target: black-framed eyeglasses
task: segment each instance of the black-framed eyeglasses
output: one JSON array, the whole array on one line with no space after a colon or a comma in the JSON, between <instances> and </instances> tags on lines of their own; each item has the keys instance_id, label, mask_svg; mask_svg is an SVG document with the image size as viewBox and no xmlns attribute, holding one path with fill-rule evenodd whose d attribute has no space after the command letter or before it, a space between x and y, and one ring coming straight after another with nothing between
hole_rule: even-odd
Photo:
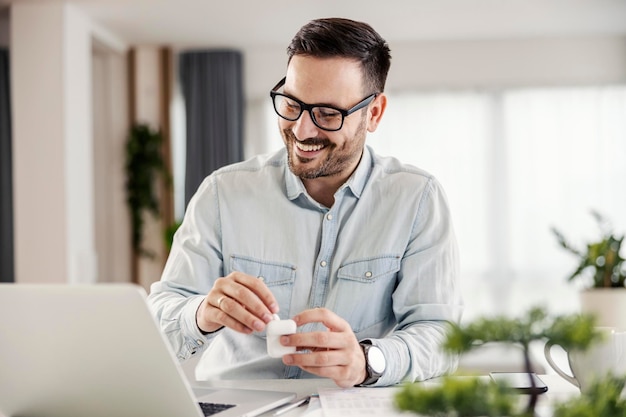
<instances>
[{"instance_id":1,"label":"black-framed eyeglasses","mask_svg":"<svg viewBox=\"0 0 626 417\"><path fill-rule=\"evenodd\" d=\"M321 129L327 131L337 131L341 129L343 125L345 117L369 105L379 93L374 93L366 97L350 109L346 110L323 104L308 104L288 95L277 92L285 83L286 78L282 78L270 92L275 112L282 118L289 121L294 121L298 120L304 111L308 111L314 124Z\"/></svg>"}]
</instances>

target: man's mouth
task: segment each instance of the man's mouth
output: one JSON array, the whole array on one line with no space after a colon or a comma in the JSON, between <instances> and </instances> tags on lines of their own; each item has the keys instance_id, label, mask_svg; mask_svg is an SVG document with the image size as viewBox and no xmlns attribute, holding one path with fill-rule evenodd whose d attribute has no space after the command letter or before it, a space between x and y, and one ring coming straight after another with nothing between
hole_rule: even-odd
<instances>
[{"instance_id":1,"label":"man's mouth","mask_svg":"<svg viewBox=\"0 0 626 417\"><path fill-rule=\"evenodd\" d=\"M326 147L322 144L310 144L302 143L296 140L295 142L295 146L300 150L306 152L313 152L318 151Z\"/></svg>"}]
</instances>

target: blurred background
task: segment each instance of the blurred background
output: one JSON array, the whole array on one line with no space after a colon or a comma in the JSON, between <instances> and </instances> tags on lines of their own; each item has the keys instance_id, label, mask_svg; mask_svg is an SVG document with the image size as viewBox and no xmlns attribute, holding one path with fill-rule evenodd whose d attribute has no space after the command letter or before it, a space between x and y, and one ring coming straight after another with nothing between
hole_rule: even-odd
<instances>
[{"instance_id":1,"label":"blurred background","mask_svg":"<svg viewBox=\"0 0 626 417\"><path fill-rule=\"evenodd\" d=\"M557 314L579 309L578 292L585 282L567 282L566 277L577 267L577 259L559 247L551 228L556 227L582 248L602 233L590 210L601 212L619 235L626 231L626 6L625 0L463 0L317 1L99 0L0 0L0 192L1 281L15 282L86 282L133 281L147 287L159 278L167 252L168 234L183 217L186 203L202 178L221 165L282 147L268 92L286 73L286 46L300 27L313 18L337 16L367 21L391 44L392 65L387 84L389 106L379 129L367 141L379 154L392 155L435 174L447 191L461 250L463 287L467 306L464 321L485 314L516 314L532 305L544 305ZM143 138L158 146L161 162L169 175L157 169L153 189L159 211L157 216L142 211L141 246L133 245L134 225L127 200L129 141Z\"/></svg>"}]
</instances>

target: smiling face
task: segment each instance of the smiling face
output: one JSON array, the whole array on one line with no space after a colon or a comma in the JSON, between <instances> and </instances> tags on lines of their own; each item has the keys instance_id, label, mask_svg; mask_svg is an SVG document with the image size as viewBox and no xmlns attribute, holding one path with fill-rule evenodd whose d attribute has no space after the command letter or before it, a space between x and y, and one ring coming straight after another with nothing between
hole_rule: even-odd
<instances>
[{"instance_id":1,"label":"smiling face","mask_svg":"<svg viewBox=\"0 0 626 417\"><path fill-rule=\"evenodd\" d=\"M313 122L308 111L304 111L297 121L289 121L279 118L279 125L288 153L289 166L292 172L301 178L306 186L307 180L326 180L331 184L341 184L348 178L357 166L363 151L367 131L375 131L385 106L385 97L381 94L366 107L346 117L340 130L331 132L318 128ZM343 109L350 109L373 91L364 91L362 71L358 62L344 58L319 58L303 55L296 55L291 59L287 71L284 93L308 104L322 104Z\"/></svg>"}]
</instances>

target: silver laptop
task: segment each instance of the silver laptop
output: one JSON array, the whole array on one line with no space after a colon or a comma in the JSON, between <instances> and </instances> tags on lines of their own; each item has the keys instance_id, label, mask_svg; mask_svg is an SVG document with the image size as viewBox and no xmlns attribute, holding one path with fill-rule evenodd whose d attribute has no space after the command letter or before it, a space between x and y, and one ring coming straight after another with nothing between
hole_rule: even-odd
<instances>
[{"instance_id":1,"label":"silver laptop","mask_svg":"<svg viewBox=\"0 0 626 417\"><path fill-rule=\"evenodd\" d=\"M159 329L146 303L146 293L141 287L129 284L70 285L66 284L0 284L0 417L140 417L202 417L203 413L199 403L216 403L234 406L217 413L216 417L255 416L288 402L295 397L295 393L231 389L192 389L169 344Z\"/></svg>"}]
</instances>

